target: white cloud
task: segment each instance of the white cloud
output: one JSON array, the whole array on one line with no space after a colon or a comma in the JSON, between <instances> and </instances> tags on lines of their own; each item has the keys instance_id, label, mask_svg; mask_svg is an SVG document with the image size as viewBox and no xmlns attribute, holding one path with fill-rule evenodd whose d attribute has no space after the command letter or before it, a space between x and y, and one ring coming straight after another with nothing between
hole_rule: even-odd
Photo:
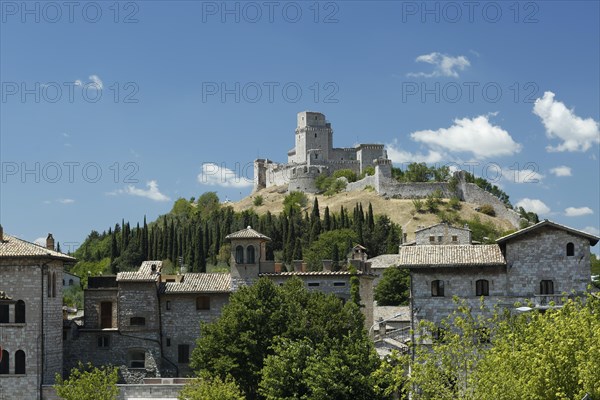
<instances>
[{"instance_id":1,"label":"white cloud","mask_svg":"<svg viewBox=\"0 0 600 400\"><path fill-rule=\"evenodd\" d=\"M65 198L63 199L59 199L56 201L62 204L71 204L75 202L75 200L69 198Z\"/></svg>"},{"instance_id":2,"label":"white cloud","mask_svg":"<svg viewBox=\"0 0 600 400\"><path fill-rule=\"evenodd\" d=\"M593 210L591 208L587 207L569 207L565 209L565 216L571 217L575 217L593 214Z\"/></svg>"},{"instance_id":3,"label":"white cloud","mask_svg":"<svg viewBox=\"0 0 600 400\"><path fill-rule=\"evenodd\" d=\"M94 74L95 75L91 75L87 78L89 78L90 82L86 83L86 89L92 89L101 90L104 88L103 83L99 76ZM85 84L79 79L78 79L74 81L74 85L77 86L82 86Z\"/></svg>"},{"instance_id":4,"label":"white cloud","mask_svg":"<svg viewBox=\"0 0 600 400\"><path fill-rule=\"evenodd\" d=\"M514 141L508 132L500 127L492 125L489 120L487 115L481 115L472 119L468 118L454 119L454 125L448 128L441 128L437 130L424 130L411 133L411 138L416 141L424 143L435 148L442 148L452 152L469 152L479 159L497 156L503 156L512 155L519 152L522 146Z\"/></svg>"},{"instance_id":5,"label":"white cloud","mask_svg":"<svg viewBox=\"0 0 600 400\"><path fill-rule=\"evenodd\" d=\"M223 166L220 166L215 163L203 163L201 172L197 177L198 182L204 185L240 188L244 188L253 186L253 181L243 176L239 176L232 170Z\"/></svg>"},{"instance_id":6,"label":"white cloud","mask_svg":"<svg viewBox=\"0 0 600 400\"><path fill-rule=\"evenodd\" d=\"M588 226L584 228L583 227L582 231L589 233L596 236L600 236L600 229L596 228L592 226Z\"/></svg>"},{"instance_id":7,"label":"white cloud","mask_svg":"<svg viewBox=\"0 0 600 400\"><path fill-rule=\"evenodd\" d=\"M535 164L525 164L522 169L502 169L502 176L505 181L514 183L523 184L540 183L545 177L544 175L537 172L536 170L537 168Z\"/></svg>"},{"instance_id":8,"label":"white cloud","mask_svg":"<svg viewBox=\"0 0 600 400\"><path fill-rule=\"evenodd\" d=\"M440 52L434 52L429 54L418 56L415 61L418 62L422 62L434 65L434 71L431 73L425 73L421 72L417 73L408 73L407 77L423 77L428 78L441 76L458 78L459 76L458 71L463 71L466 67L470 66L469 60L464 56L460 56L454 57L439 53Z\"/></svg>"},{"instance_id":9,"label":"white cloud","mask_svg":"<svg viewBox=\"0 0 600 400\"><path fill-rule=\"evenodd\" d=\"M600 143L600 124L591 118L583 119L575 114L573 110L566 107L564 103L554 100L555 94L547 90L541 98L536 99L533 109L533 113L541 118L543 124L546 130L546 133L549 138L556 138L563 141L557 147L547 146L547 151L586 151L595 143Z\"/></svg>"},{"instance_id":10,"label":"white cloud","mask_svg":"<svg viewBox=\"0 0 600 400\"><path fill-rule=\"evenodd\" d=\"M33 243L37 244L41 246L46 247L46 237L40 237L36 239L35 239Z\"/></svg>"},{"instance_id":11,"label":"white cloud","mask_svg":"<svg viewBox=\"0 0 600 400\"><path fill-rule=\"evenodd\" d=\"M397 141L392 142L394 143L386 145L389 159L394 163L424 162L427 163L436 163L442 161L443 155L436 151L429 150L427 154L417 153L412 153L398 149Z\"/></svg>"},{"instance_id":12,"label":"white cloud","mask_svg":"<svg viewBox=\"0 0 600 400\"><path fill-rule=\"evenodd\" d=\"M93 84L91 85L96 87L96 89L101 90L103 89L103 83L101 79L96 75L92 75L88 77L92 83Z\"/></svg>"},{"instance_id":13,"label":"white cloud","mask_svg":"<svg viewBox=\"0 0 600 400\"><path fill-rule=\"evenodd\" d=\"M524 198L520 200L514 205L517 207L522 207L528 212L533 212L537 214L547 214L551 211L549 207L542 201L538 199Z\"/></svg>"},{"instance_id":14,"label":"white cloud","mask_svg":"<svg viewBox=\"0 0 600 400\"><path fill-rule=\"evenodd\" d=\"M108 195L112 195L125 194L135 196L144 197L149 199L155 201L163 202L170 201L169 197L160 192L157 182L154 180L150 180L146 185L149 189L143 189L137 188L133 185L129 185L124 189L120 189L116 191L107 193Z\"/></svg>"},{"instance_id":15,"label":"white cloud","mask_svg":"<svg viewBox=\"0 0 600 400\"><path fill-rule=\"evenodd\" d=\"M556 176L559 177L572 176L572 171L570 167L566 166L559 166L554 168L550 169L550 172Z\"/></svg>"}]
</instances>

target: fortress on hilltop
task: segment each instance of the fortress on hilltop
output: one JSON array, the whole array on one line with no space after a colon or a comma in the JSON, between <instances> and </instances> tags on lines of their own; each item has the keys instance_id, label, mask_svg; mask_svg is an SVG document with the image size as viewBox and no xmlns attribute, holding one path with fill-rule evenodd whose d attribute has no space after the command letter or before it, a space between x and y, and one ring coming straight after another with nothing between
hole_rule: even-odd
<instances>
[{"instance_id":1,"label":"fortress on hilltop","mask_svg":"<svg viewBox=\"0 0 600 400\"><path fill-rule=\"evenodd\" d=\"M389 158L383 144L361 144L348 148L333 148L333 129L323 113L304 111L297 114L297 127L295 131L295 147L289 151L287 163L277 163L267 159L258 159L254 161L254 192L274 186L287 186L287 191L300 191L310 193L317 193L316 180L321 175L330 176L337 170L348 169L360 175L369 167L373 167L374 172L355 182L348 183L345 191L360 191L368 187L374 189L380 196L407 199L424 198L438 190L447 198L455 196L464 201L479 205L487 204L493 207L497 217L510 221L515 227L519 227L520 215L506 205L498 198L473 183L466 182L465 171L456 171L454 175L456 184L451 186L448 182L400 182L392 177L392 162Z\"/></svg>"},{"instance_id":2,"label":"fortress on hilltop","mask_svg":"<svg viewBox=\"0 0 600 400\"><path fill-rule=\"evenodd\" d=\"M267 159L256 159L254 165L254 191L273 186L289 185L287 189L312 193L317 192L315 181L318 176L323 174L328 176L341 169L349 169L360 175L367 167L382 164L388 165L391 172L391 162L387 157L387 153L382 144L359 144L354 147L346 148L333 148L333 130L330 123L326 119L324 113L304 111L297 114L297 127L295 131L295 147L288 152L288 162L279 164Z\"/></svg>"}]
</instances>

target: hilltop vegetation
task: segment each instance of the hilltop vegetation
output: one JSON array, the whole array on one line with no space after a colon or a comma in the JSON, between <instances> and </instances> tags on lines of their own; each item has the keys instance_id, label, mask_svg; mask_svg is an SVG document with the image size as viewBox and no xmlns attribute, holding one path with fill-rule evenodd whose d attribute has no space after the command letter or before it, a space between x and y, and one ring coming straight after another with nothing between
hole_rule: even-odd
<instances>
[{"instance_id":1,"label":"hilltop vegetation","mask_svg":"<svg viewBox=\"0 0 600 400\"><path fill-rule=\"evenodd\" d=\"M215 192L204 193L197 199L176 199L170 212L149 223L145 220L133 226L128 220L113 225L105 232L92 231L74 255L79 261L70 271L82 277L85 285L88 276L112 274L137 268L142 261L150 259L163 260L166 274L185 268L188 272L225 271L228 267L230 248L224 237L230 233L250 225L273 239L267 246L268 257L289 265L293 259L306 259L311 269L319 269L320 259L343 260L352 245L358 243L367 247L369 256L396 252L404 229L408 240L412 239L413 232L419 227L445 222L460 226L467 225L472 229L474 241L490 242L515 228L509 222L495 217L494 208L461 202L458 198L443 199L441 193L433 193L425 199L389 199L381 197L370 188L354 192L344 192L345 181L352 182L374 172L371 167L360 177L349 170L337 171L333 177L321 179L318 184L325 194L313 195L294 192L287 194L282 186L265 189L236 203L221 203ZM406 169L392 168L392 177L401 182L448 182L451 186L456 184L448 167L430 167L423 163L411 163ZM472 182L499 198L510 208L509 196L490 182L467 173L467 181ZM528 222L538 222L537 215L520 208L518 212Z\"/></svg>"}]
</instances>

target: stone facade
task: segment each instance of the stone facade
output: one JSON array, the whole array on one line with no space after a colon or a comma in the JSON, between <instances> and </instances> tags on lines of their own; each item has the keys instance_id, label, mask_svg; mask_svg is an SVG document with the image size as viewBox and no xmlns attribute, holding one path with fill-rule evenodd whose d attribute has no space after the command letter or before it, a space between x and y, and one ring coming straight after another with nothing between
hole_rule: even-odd
<instances>
[{"instance_id":1,"label":"stone facade","mask_svg":"<svg viewBox=\"0 0 600 400\"><path fill-rule=\"evenodd\" d=\"M3 299L0 299L0 346L3 350L3 360L0 365L9 367L7 371L0 372L0 399L40 399L41 384L52 384L56 374L62 373L63 354L62 331L62 276L64 263L76 261L71 257L54 251L52 246L46 248L4 234L0 226L0 290L4 292Z\"/></svg>"},{"instance_id":2,"label":"stone facade","mask_svg":"<svg viewBox=\"0 0 600 400\"><path fill-rule=\"evenodd\" d=\"M377 159L387 160L387 154L382 144L360 144L352 148L333 148L333 129L323 113L305 111L297 114L297 127L295 131L295 147L288 152L288 163L275 163L267 159L256 159L254 165L254 191L273 186L288 185L288 191L316 192L315 180L322 175L330 176L336 170L349 169L358 174L362 173L368 166L374 166Z\"/></svg>"},{"instance_id":3,"label":"stone facade","mask_svg":"<svg viewBox=\"0 0 600 400\"><path fill-rule=\"evenodd\" d=\"M451 297L458 296L465 299L477 314L481 295L490 308L496 305L512 308L516 302L532 302L536 308L544 309L552 305L561 305L563 295L581 295L586 292L590 279L590 248L600 240L596 237L546 220L499 239L495 245L472 245L472 253L484 255L462 264L433 261L429 264L425 261L400 256L396 265L411 269L411 303L414 321L425 319L438 323L456 307ZM487 252L478 252L477 249L496 245L498 253L502 255L502 260L491 262L491 256L486 256ZM424 245L429 259L434 260L437 250L442 251L450 245L434 246Z\"/></svg>"},{"instance_id":4,"label":"stone facade","mask_svg":"<svg viewBox=\"0 0 600 400\"><path fill-rule=\"evenodd\" d=\"M441 223L428 227L415 230L415 245L448 245L471 244L471 232L468 227L462 228L458 227L454 227L446 223Z\"/></svg>"}]
</instances>

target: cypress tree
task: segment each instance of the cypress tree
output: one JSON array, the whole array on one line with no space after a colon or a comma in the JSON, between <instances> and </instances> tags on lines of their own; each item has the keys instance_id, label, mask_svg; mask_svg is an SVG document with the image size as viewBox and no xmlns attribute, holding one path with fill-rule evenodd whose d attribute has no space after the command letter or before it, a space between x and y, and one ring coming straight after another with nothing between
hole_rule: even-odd
<instances>
[{"instance_id":1,"label":"cypress tree","mask_svg":"<svg viewBox=\"0 0 600 400\"><path fill-rule=\"evenodd\" d=\"M298 236L296 239L294 248L293 253L293 260L301 260L303 259L302 248L301 240Z\"/></svg>"},{"instance_id":2,"label":"cypress tree","mask_svg":"<svg viewBox=\"0 0 600 400\"><path fill-rule=\"evenodd\" d=\"M330 215L329 207L327 206L325 209L323 223L323 231L330 231L332 227L332 225Z\"/></svg>"}]
</instances>

